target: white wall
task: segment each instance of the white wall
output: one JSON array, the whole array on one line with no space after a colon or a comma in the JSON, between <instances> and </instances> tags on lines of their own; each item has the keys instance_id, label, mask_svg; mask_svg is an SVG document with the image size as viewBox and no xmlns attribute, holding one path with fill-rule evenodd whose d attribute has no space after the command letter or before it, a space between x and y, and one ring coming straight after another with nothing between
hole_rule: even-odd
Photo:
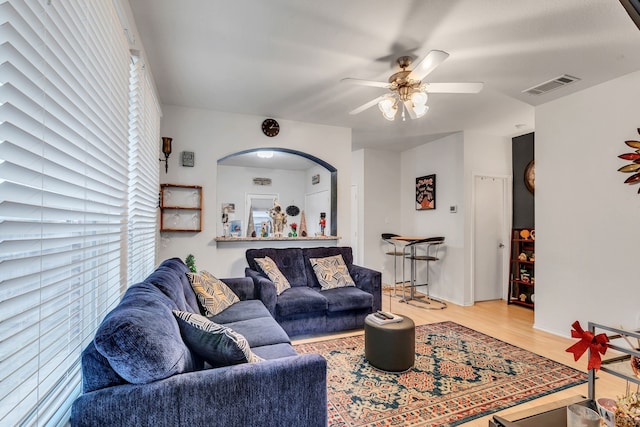
<instances>
[{"instance_id":1,"label":"white wall","mask_svg":"<svg viewBox=\"0 0 640 427\"><path fill-rule=\"evenodd\" d=\"M357 225L356 235L357 241L357 265L364 265L364 238L365 232L364 189L364 149L353 151L351 156L352 166L352 171L351 184L357 194L357 208L353 210L356 212L357 217L355 221Z\"/></svg>"},{"instance_id":2,"label":"white wall","mask_svg":"<svg viewBox=\"0 0 640 427\"><path fill-rule=\"evenodd\" d=\"M283 147L308 153L324 160L336 168L338 172L337 198L338 234L343 237L337 244L349 246L350 226L351 142L351 129L345 128L317 125L284 120L279 120L281 127L279 135L273 138L265 137L260 130L264 117L227 113L167 105L163 106L162 135L174 138L173 143L174 152L169 159L169 173L160 172L160 182L165 183L203 185L203 231L199 233L163 233L160 240L159 261L172 256L184 259L190 252L194 255L199 269L206 269L220 277L243 276L246 263L244 255L247 248L260 246L283 247L293 246L289 242L241 243L216 243L214 239L217 233L217 224L220 220L220 204L228 200L217 200L217 160L227 155L243 150L254 148ZM195 167L190 168L179 166L180 152L185 151L195 151ZM321 246L316 242L307 243L300 241L295 246Z\"/></svg>"},{"instance_id":3,"label":"white wall","mask_svg":"<svg viewBox=\"0 0 640 427\"><path fill-rule=\"evenodd\" d=\"M616 171L622 166L631 162L618 159L617 155L633 151L624 144L625 140L640 139L636 128L640 127L638 104L640 97L640 71L536 107L536 308L535 327L562 335L568 335L571 323L577 319L585 326L589 320L611 325L622 325L628 328L640 328L640 290L637 271L640 236L640 197L637 193L638 187L622 184L628 175Z\"/></svg>"},{"instance_id":4,"label":"white wall","mask_svg":"<svg viewBox=\"0 0 640 427\"><path fill-rule=\"evenodd\" d=\"M445 236L445 244L440 250L440 261L430 264L430 292L431 296L460 304L464 302L464 210L464 141L462 133L457 133L401 153L400 184L401 221L399 234L423 237ZM436 174L436 210L415 210L415 178L431 174ZM419 282L424 282L426 275L426 263L417 263ZM453 214L448 211L451 205L458 205L458 212Z\"/></svg>"},{"instance_id":5,"label":"white wall","mask_svg":"<svg viewBox=\"0 0 640 427\"><path fill-rule=\"evenodd\" d=\"M381 233L388 233L400 234L400 173L400 153L383 150L364 149L363 189L361 193L364 225L363 234L363 241L364 263L374 269L382 272L382 281L386 284L393 284L393 257L385 254L390 248L381 241ZM401 260L398 260L398 271L401 271Z\"/></svg>"}]
</instances>

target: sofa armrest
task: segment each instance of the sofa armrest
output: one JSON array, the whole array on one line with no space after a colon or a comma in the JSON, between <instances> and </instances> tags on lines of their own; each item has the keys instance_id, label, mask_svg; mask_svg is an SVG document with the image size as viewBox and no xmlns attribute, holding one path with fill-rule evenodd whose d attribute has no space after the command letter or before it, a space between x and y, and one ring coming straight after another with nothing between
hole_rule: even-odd
<instances>
[{"instance_id":1,"label":"sofa armrest","mask_svg":"<svg viewBox=\"0 0 640 427\"><path fill-rule=\"evenodd\" d=\"M364 267L352 264L350 270L350 274L357 287L373 295L373 311L380 310L381 308L382 297L381 274L380 272Z\"/></svg>"},{"instance_id":2,"label":"sofa armrest","mask_svg":"<svg viewBox=\"0 0 640 427\"><path fill-rule=\"evenodd\" d=\"M223 282L236 294L241 301L246 300L257 299L257 294L255 286L253 280L247 277L241 277L237 278L229 278L219 279Z\"/></svg>"},{"instance_id":3,"label":"sofa armrest","mask_svg":"<svg viewBox=\"0 0 640 427\"><path fill-rule=\"evenodd\" d=\"M256 271L246 267L245 272L246 276L252 279L254 285L256 290L256 295L262 302L275 319L275 314L277 298L276 286L271 280Z\"/></svg>"},{"instance_id":4,"label":"sofa armrest","mask_svg":"<svg viewBox=\"0 0 640 427\"><path fill-rule=\"evenodd\" d=\"M327 426L326 361L318 354L306 354L248 364L199 371L176 375L166 379L143 385L129 384L106 388L81 395L72 405L71 426L202 426L207 425L269 427L277 425L288 426Z\"/></svg>"}]
</instances>

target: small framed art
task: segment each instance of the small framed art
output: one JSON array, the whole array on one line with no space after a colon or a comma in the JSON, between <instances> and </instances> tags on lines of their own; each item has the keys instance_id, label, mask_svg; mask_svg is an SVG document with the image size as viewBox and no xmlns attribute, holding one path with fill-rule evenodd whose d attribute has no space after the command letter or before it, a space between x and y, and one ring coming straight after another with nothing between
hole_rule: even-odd
<instances>
[{"instance_id":1,"label":"small framed art","mask_svg":"<svg viewBox=\"0 0 640 427\"><path fill-rule=\"evenodd\" d=\"M422 177L416 178L416 185L415 189L416 195L416 210L432 210L436 208L436 174L432 174Z\"/></svg>"}]
</instances>

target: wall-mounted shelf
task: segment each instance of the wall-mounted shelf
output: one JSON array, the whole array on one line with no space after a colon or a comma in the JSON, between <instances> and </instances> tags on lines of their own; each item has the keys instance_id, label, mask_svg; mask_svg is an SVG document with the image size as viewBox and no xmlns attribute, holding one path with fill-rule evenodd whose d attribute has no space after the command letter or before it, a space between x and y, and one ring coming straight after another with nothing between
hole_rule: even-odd
<instances>
[{"instance_id":1,"label":"wall-mounted shelf","mask_svg":"<svg viewBox=\"0 0 640 427\"><path fill-rule=\"evenodd\" d=\"M535 241L532 235L535 231L527 227L522 229L513 229L512 234L510 258L509 292L508 299L508 304L516 304L530 308L534 308L535 270Z\"/></svg>"},{"instance_id":2,"label":"wall-mounted shelf","mask_svg":"<svg viewBox=\"0 0 640 427\"><path fill-rule=\"evenodd\" d=\"M160 231L165 232L198 232L202 231L202 187L193 185L161 184L160 189Z\"/></svg>"}]
</instances>

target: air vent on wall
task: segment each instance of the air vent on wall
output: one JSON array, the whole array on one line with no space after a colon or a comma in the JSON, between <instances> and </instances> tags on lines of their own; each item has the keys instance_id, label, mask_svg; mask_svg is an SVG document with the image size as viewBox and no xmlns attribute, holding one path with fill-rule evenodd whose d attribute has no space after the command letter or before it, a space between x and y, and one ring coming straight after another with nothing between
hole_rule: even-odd
<instances>
[{"instance_id":1,"label":"air vent on wall","mask_svg":"<svg viewBox=\"0 0 640 427\"><path fill-rule=\"evenodd\" d=\"M565 74L525 90L521 93L527 93L533 95L541 95L548 92L575 82L580 80L579 78L568 75Z\"/></svg>"}]
</instances>

